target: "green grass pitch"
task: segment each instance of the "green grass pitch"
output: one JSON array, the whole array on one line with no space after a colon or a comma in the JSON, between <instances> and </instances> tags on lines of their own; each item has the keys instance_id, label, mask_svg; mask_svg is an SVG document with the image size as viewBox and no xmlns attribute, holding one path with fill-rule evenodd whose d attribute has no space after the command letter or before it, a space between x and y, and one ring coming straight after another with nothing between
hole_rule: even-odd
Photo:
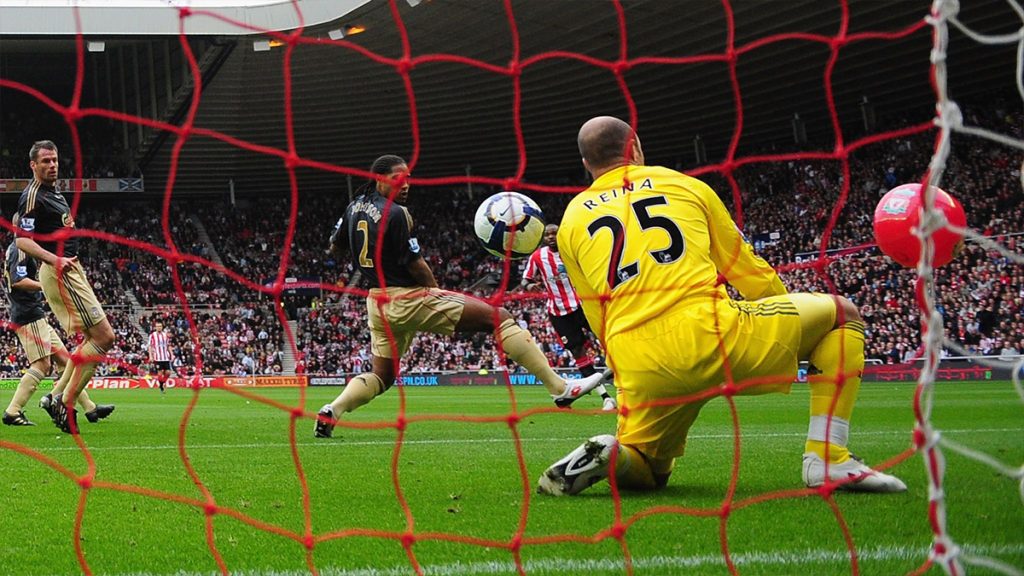
<instances>
[{"instance_id":1,"label":"green grass pitch","mask_svg":"<svg viewBox=\"0 0 1024 576\"><path fill-rule=\"evenodd\" d=\"M528 574L625 574L625 547L637 574L726 574L718 512L728 492L735 446L728 402L716 398L703 412L667 489L657 493L623 493L618 506L606 482L574 498L544 498L531 493L542 470L591 435L614 432L614 416L593 411L545 412L549 404L541 387L524 387L508 388L404 388L407 423L399 450L396 427L374 427L397 418L403 397L396 388L348 418L356 427L339 427L333 440L314 440L311 419L299 419L294 442L308 488L309 530L316 542L309 556L301 540L307 529L304 498L290 443L290 415L286 410L224 390L203 390L182 429L193 391L95 391L94 399L118 404L110 419L94 425L79 417L99 485L87 491L53 467L11 448L15 443L79 475L87 473L89 460L70 436L59 434L33 400L27 412L39 425L32 428L0 428L0 468L4 476L0 499L0 572L15 574L72 574L81 572L74 541L76 509L85 496L79 546L93 574L216 574L220 569L207 541L207 518L201 505L205 489L218 506L210 521L215 548L230 573L275 575L310 574L310 563L324 576L415 574L400 536L413 534L412 556L424 573L436 575L516 574L516 557L509 549L521 533L520 561ZM820 496L792 495L732 509L724 529L731 558L740 574L850 574L854 570L835 513ZM896 495L836 494L835 501L857 549L856 566L861 574L905 574L923 565L931 538L927 517L928 493L923 459L916 455L891 470L906 481L910 491ZM1024 515L1019 482L946 449L948 528L966 553L983 554L1021 570L1024 566ZM807 423L807 387L795 386L792 394L737 399L741 463L734 502L801 487L800 460ZM1024 406L1008 382L938 383L933 418L944 437L986 453L1013 468L1024 462ZM854 417L850 447L872 464L889 459L910 446L912 384L864 383ZM522 417L514 431L521 437L524 476L508 422L460 421L452 417L486 418L511 414L514 408ZM289 406L299 402L298 388L245 391ZM312 413L340 388L308 388L305 407ZM621 542L607 536L619 516L626 529ZM583 399L577 408L597 408L597 399ZM2 391L0 399L6 406L12 391Z\"/></svg>"}]
</instances>

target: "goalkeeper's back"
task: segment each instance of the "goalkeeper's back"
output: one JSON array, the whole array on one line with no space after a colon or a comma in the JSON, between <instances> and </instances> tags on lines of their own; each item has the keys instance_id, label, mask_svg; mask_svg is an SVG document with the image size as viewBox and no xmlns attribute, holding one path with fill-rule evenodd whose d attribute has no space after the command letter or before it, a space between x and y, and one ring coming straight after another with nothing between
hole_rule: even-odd
<instances>
[{"instance_id":1,"label":"goalkeeper's back","mask_svg":"<svg viewBox=\"0 0 1024 576\"><path fill-rule=\"evenodd\" d=\"M729 299L723 285L718 282L719 272L749 300L786 292L777 274L745 241L717 194L702 181L663 167L626 165L602 173L589 188L575 197L567 207L557 239L568 274L578 292L592 327L605 340L683 307Z\"/></svg>"}]
</instances>

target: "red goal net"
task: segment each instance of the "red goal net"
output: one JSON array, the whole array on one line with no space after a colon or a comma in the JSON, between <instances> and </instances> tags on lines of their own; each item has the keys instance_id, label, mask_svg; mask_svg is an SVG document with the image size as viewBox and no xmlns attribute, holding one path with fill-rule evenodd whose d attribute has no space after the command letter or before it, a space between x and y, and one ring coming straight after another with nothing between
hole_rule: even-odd
<instances>
[{"instance_id":1,"label":"red goal net","mask_svg":"<svg viewBox=\"0 0 1024 576\"><path fill-rule=\"evenodd\" d=\"M428 187L503 189L527 192L557 213L570 195L585 187L564 177L530 178L530 167L543 164L540 157L558 147L574 150L576 121L551 127L561 135L557 142L536 144L537 130L524 131L524 100L536 101L536 86L523 86L529 73L553 62L569 61L612 78L618 100L608 105L625 112L624 118L642 134L647 125L670 124L676 119L655 112L649 115L637 101L638 83L659 83L656 70L673 71L713 66L724 72L724 84L706 88L717 91L716 123L722 113L729 118L727 130L711 126L682 143L669 144L660 132L653 147L685 173L708 180L729 206L736 222L763 249L791 290L841 292L850 285L849 269L862 270L886 265L865 235L864 207L873 210L879 188L887 186L887 163L915 166L911 159L926 160L901 176L949 189L964 181L968 161L958 156L961 145L965 154L976 144L1003 174L994 178L1004 187L1007 174L1017 171L1016 189L1004 188L1009 207L1003 227L987 230L988 222L967 221L972 228L964 231L973 250L986 258L1001 259L1007 268L1007 285L1021 292L1019 264L1023 263L1016 234L1024 232L1019 221L1020 209L1011 203L1022 198L1024 179L1021 101L1024 97L1018 57L1016 72L1017 91L1006 98L1008 108L997 113L986 110L982 99L969 110L961 108L948 89L949 67L956 64L956 52L949 39L955 33L958 42L997 46L1024 46L1024 15L1014 32L994 34L977 31L960 16L957 2L937 0L930 7L921 3L918 17L891 28L868 29L871 13L886 8L877 4L839 0L831 10L830 31L822 34L820 23L807 28L789 27L766 18L763 29L737 27L734 3L727 0L698 8L671 3L594 2L586 9L608 11L607 26L600 36L613 57L595 57L590 50L573 51L571 41L531 55L521 52L520 35L532 13L512 0L500 1L501 24L511 38L511 52L506 62L500 64L454 53L417 53L406 24L408 10L433 8L438 19L444 19L446 2L423 0L421 7L403 0L390 0L386 5L401 48L399 57L381 54L361 46L356 35L337 39L310 33L305 25L284 32L269 30L225 15L222 11L183 6L171 7L180 17L180 47L187 60L192 86L191 99L181 120L169 121L109 108L82 106L82 95L89 89L85 75L88 37L81 33L77 35L76 63L68 63L68 74L75 74L74 90L69 100L59 100L41 87L5 77L0 69L0 89L34 98L63 118L70 133L70 154L75 160L71 214L77 214L83 195L83 147L78 127L86 120L99 118L164 134L169 160L160 213L161 238L151 242L86 225L72 233L97 243L149 254L155 266L164 266L194 347L194 367L185 381L193 394L180 423L177 449L190 481L199 489L199 497L139 485L107 481L92 457L89 429L75 439L78 453L86 460L85 472L78 472L59 455L19 441L15 434L0 438L0 449L35 462L68 478L80 491L72 535L80 569L91 574L90 547L101 544L82 539L87 505L98 491L126 493L192 509L203 516L209 553L223 574L235 570L223 557L215 519L228 516L268 535L290 540L305 548L306 567L311 574L322 570L314 556L317 547L337 540L371 538L393 540L404 549L409 573L473 573L471 568L435 568L420 561L415 547L422 542L454 543L508 552L512 573L549 573L559 570L570 571L594 566L572 564L548 566L533 564L523 559L523 550L562 543L585 543L598 547L612 543L618 551L616 569L628 574L667 573L692 567L698 571L711 566L729 573L744 573L747 566L759 563L752 555L734 552L730 535L743 523L736 514L774 502L802 499L823 501L830 518L827 530L839 528L845 547L841 555L851 573L862 573L863 559L874 554L909 555L915 566L913 573L926 573L938 566L948 574L962 574L972 565L1008 574L1020 574L1024 551L1012 542L1003 549L963 548L954 532L947 527L947 511L952 512L957 503L947 501L944 485L946 455L952 452L976 462L1010 486L1018 482L1024 498L1024 475L1018 462L1006 462L1003 455L944 437L931 418L936 402L935 381L944 354L959 350L966 357L972 352L960 339L950 336L949 301L943 291L954 289L946 277L931 266L929 259L919 265L912 283L906 271L888 287L903 312L902 323L913 324L919 340L898 350L919 360L914 371L917 382L912 401L907 406L906 448L875 459L875 469L886 470L909 461L919 462L926 472L927 487L917 487L917 496L899 511L888 509L888 513L923 517L911 526L921 533L922 550L859 551L846 504L835 493L837 486L832 482L817 490L800 486L749 496L737 496L741 463L741 441L748 433L740 423L742 413L733 395L735 388L714 390L728 405L732 442L730 474L724 496L714 507L689 507L684 496L676 502L624 513L622 500L629 497L611 483L612 519L597 532L535 534L527 530L535 474L527 469L537 465L522 437L522 426L530 417L556 409L515 408L500 416L483 418L461 415L454 406L448 415L424 416L405 403L405 385L388 392L401 398L397 417L392 421L374 424L340 422L351 429L353 437L366 428L395 429L395 445L380 450L380 459L391 459L391 485L408 529L392 532L367 528L326 532L316 530L310 514L311 500L321 491L311 490L296 438L306 435L317 412L303 387L295 404L243 387L229 387L226 391L248 401L263 404L289 415L289 425L279 441L288 443L301 493L304 523L301 529L275 524L248 513L245 508L221 501L190 462L187 436L202 395L212 393L202 378L211 375L205 364L215 354L200 328L204 321L195 315L192 276L205 270L220 277L248 296L272 302L273 318L265 319L278 326L282 339L296 353L302 336L295 333L286 308L286 295L298 285L289 280L296 252L290 248L308 241L311 231L302 228L310 212L302 210L302 174L327 173L341 183L347 176L361 181L372 177L361 160L359 164L326 160L315 152L316 144L302 141L309 133L297 134L293 124L296 109L305 105L294 98L294 61L306 50L352 52L372 63L378 73L396 77L403 91L404 111L380 110L381 115L401 116L408 126L410 185ZM404 468L399 475L399 457L408 427L436 419L479 425L503 424L508 426L522 488L520 522L509 540L496 540L471 533L417 531L415 513L405 497L415 473ZM289 187L287 225L271 236L282 245L270 271L234 266L197 253L175 243L176 206L189 201L176 195L176 185L190 166L179 161L195 140L215 140L252 158L279 164ZM423 119L438 102L422 107L415 73L433 65L459 66L469 75L497 76L508 80L507 97L514 143L514 168L503 173L454 172L417 178L417 168L425 166L436 153L424 146ZM284 146L272 145L242 135L202 125L197 114L204 96L203 70L188 40L189 25L197 19L215 19L280 50ZM887 127L879 128L867 98L860 107L837 103L837 90L850 91L842 82L842 72L882 61L872 52L930 36L930 59L901 64L929 74L935 115L921 119L894 118ZM657 558L635 557L631 533L635 524L663 514L716 519L719 557L658 565ZM698 14L713 10L724 24L724 49L707 51L704 46L685 46L686 52L673 55L634 54L630 47L645 33L632 27L631 14L643 9L662 10L667 18L692 9ZM785 101L762 103L748 97L750 90L758 95L765 80L754 70L767 52L773 56L796 53L771 51L782 46L821 53L821 69L792 71L793 77L773 80L783 84L799 76L799 89L811 83L822 93L823 107L817 118L821 127L808 138L808 125L813 119L795 117ZM516 263L505 260L489 269L500 279L486 297L491 304L516 306L539 300L539 295L512 294ZM792 221L770 213L796 206L795 218L815 225L805 230L789 230L795 234L807 233L796 248L780 245L770 234ZM766 136L759 141L756 134L771 129L762 107L777 107L784 131L793 130L785 145L777 145ZM981 359L978 364L1008 371L1017 394L1024 400L1024 389L1020 382L1022 359L1014 362ZM921 233L924 240L948 224L927 198ZM359 299L368 293L352 285L298 282L326 293ZM801 570L800 561L780 552L768 565L767 572ZM121 365L125 370L141 375L139 364L125 359L108 358L108 363ZM1009 334L1024 343L1024 336L1010 319ZM852 124L865 127L851 131L849 119L843 116L855 109L858 118ZM1020 442L1020 427L998 433ZM471 234L470 221L452 223L453 227ZM291 5L301 23L303 3L296 1ZM4 213L4 229L14 232L9 213ZM505 383L512 397L516 397L510 377L505 372ZM692 87L679 87L666 79L666 91ZM672 483L685 483L685 472L674 477ZM863 174L880 166L883 170L869 178ZM565 3L565 10L580 10L580 4ZM425 220L444 215L413 214ZM688 152L671 154L667 150L673 146ZM946 173L952 167L955 177L947 183ZM757 382L734 382L739 389ZM699 115L699 111L678 112L681 116ZM329 214L324 222L330 224L339 214ZM1006 12L1020 16L1020 6ZM781 568L770 564L775 559L784 562ZM352 323L363 328L365 317ZM470 146L487 146L487 142L472 142ZM689 150L693 148L695 161L689 162ZM485 573L501 573L505 565ZM689 402L699 398L687 397L676 401ZM1024 515L1020 508L1015 513L1019 521ZM854 64L843 57L855 54ZM444 34L443 26L437 26L435 33ZM132 413L124 413L124 420L133 419ZM780 182L790 187L784 190L777 188ZM772 10L770 3L757 10ZM498 24L488 21L488 31ZM650 94L643 90L645 105ZM890 352L879 351L878 359ZM965 202L969 215L973 207ZM8 322L8 332L16 328Z\"/></svg>"}]
</instances>

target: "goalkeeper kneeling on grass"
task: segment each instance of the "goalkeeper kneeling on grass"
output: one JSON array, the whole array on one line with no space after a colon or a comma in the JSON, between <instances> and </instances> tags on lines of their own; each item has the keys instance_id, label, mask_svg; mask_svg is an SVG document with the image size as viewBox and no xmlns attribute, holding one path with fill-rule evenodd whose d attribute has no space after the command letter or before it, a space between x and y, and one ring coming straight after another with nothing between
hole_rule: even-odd
<instances>
[{"instance_id":1,"label":"goalkeeper kneeling on grass","mask_svg":"<svg viewBox=\"0 0 1024 576\"><path fill-rule=\"evenodd\" d=\"M907 487L896 477L874 470L852 455L847 447L850 422L864 364L864 326L857 307L843 297L805 293L788 294L776 272L748 245L714 190L699 180L663 167L645 166L639 138L627 123L613 117L596 117L583 124L577 140L584 165L594 178L593 185L570 201L557 237L565 267L581 298L589 323L596 328L614 365L620 408L616 435L595 436L549 468L540 476L538 492L556 495L576 494L608 476L614 451L616 482L624 489L655 489L666 485L677 457L683 456L687 435L701 408L718 393L750 395L789 391L801 359L812 364L810 422L803 458L803 480L810 488L836 481L841 489L898 493ZM735 287L746 300L731 300L720 277Z\"/></svg>"}]
</instances>

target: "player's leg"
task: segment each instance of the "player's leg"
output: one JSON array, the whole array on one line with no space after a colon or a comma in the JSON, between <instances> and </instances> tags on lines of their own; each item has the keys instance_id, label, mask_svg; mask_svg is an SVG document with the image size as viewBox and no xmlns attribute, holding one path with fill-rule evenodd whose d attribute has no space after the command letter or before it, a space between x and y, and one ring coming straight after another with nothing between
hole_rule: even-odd
<instances>
[{"instance_id":1,"label":"player's leg","mask_svg":"<svg viewBox=\"0 0 1024 576\"><path fill-rule=\"evenodd\" d=\"M25 417L23 411L25 407L41 381L51 371L50 356L56 342L62 350L63 346L54 336L52 328L46 322L45 318L40 318L35 321L20 327L16 333L28 360L30 365L21 378L10 403L4 413L2 421L5 425L35 425Z\"/></svg>"},{"instance_id":2,"label":"player's leg","mask_svg":"<svg viewBox=\"0 0 1024 576\"><path fill-rule=\"evenodd\" d=\"M538 493L557 496L574 495L607 478L614 471L616 483L620 489L642 491L661 489L666 486L674 468L675 458L650 458L635 447L619 443L614 435L601 435L593 437L547 469L538 480Z\"/></svg>"},{"instance_id":3,"label":"player's leg","mask_svg":"<svg viewBox=\"0 0 1024 576\"><path fill-rule=\"evenodd\" d=\"M684 454L688 433L706 403L706 399L676 405L643 407L641 402L627 405L638 406L636 413L631 409L626 417L619 415L617 436L605 435L593 437L547 469L538 481L538 492L557 496L576 494L613 474L620 489L642 491L657 490L666 486L674 468L676 458ZM626 393L627 401L636 396Z\"/></svg>"},{"instance_id":4,"label":"player's leg","mask_svg":"<svg viewBox=\"0 0 1024 576\"><path fill-rule=\"evenodd\" d=\"M97 367L113 344L116 338L107 318L103 317L98 323L84 329L85 339L75 352L73 358L77 357L79 360L74 368L75 372L65 393L65 401L69 402L75 399L92 377Z\"/></svg>"},{"instance_id":5,"label":"player's leg","mask_svg":"<svg viewBox=\"0 0 1024 576\"><path fill-rule=\"evenodd\" d=\"M578 380L567 381L559 376L554 371L528 331L521 328L508 311L502 307L496 308L481 300L466 297L464 301L462 312L454 328L458 332L489 332L496 333L496 337L509 358L526 368L529 372L539 378L558 406L567 407L578 398L588 393L603 382L608 375L595 373Z\"/></svg>"},{"instance_id":6,"label":"player's leg","mask_svg":"<svg viewBox=\"0 0 1024 576\"><path fill-rule=\"evenodd\" d=\"M49 359L45 357L34 360L22 376L11 400L2 417L3 424L11 426L30 426L35 425L24 415L24 408L38 387L39 383L45 375L50 372Z\"/></svg>"},{"instance_id":7,"label":"player's leg","mask_svg":"<svg viewBox=\"0 0 1024 576\"><path fill-rule=\"evenodd\" d=\"M72 374L61 400L65 407L69 407L76 401L82 406L88 421L94 423L110 415L114 409L114 405L99 405L93 402L86 391L86 387L93 375L96 368L113 344L115 335L105 315L99 322L83 330L86 337L82 344L77 348L75 354L80 360L75 364L73 355L72 361L73 367Z\"/></svg>"},{"instance_id":8,"label":"player's leg","mask_svg":"<svg viewBox=\"0 0 1024 576\"><path fill-rule=\"evenodd\" d=\"M407 320L403 315L403 307L399 307L398 313L392 318L393 307L383 303L379 304L373 295L383 295L381 291L375 290L367 297L368 319L371 336L372 367L371 372L360 374L349 380L341 393L330 403L323 406L318 412L314 429L314 436L320 438L329 438L333 436L333 429L341 415L354 410L368 403L377 396L382 394L392 386L396 377L398 360L408 348L415 332L405 331Z\"/></svg>"},{"instance_id":9,"label":"player's leg","mask_svg":"<svg viewBox=\"0 0 1024 576\"><path fill-rule=\"evenodd\" d=\"M53 266L42 264L39 270L39 281L52 311L67 333L82 332L85 338L72 357L73 372L63 393L59 395L63 409L59 413L58 424L61 428L72 433L77 431L76 411L72 407L92 376L96 367L114 343L115 336L111 326L87 279L80 263L75 262L58 273ZM107 414L114 409L110 406ZM89 421L95 421L91 416Z\"/></svg>"},{"instance_id":10,"label":"player's leg","mask_svg":"<svg viewBox=\"0 0 1024 576\"><path fill-rule=\"evenodd\" d=\"M826 468L831 468L828 475L834 479L848 477L848 472L861 477L843 486L849 489L889 492L906 490L906 486L898 478L874 471L853 458L848 448L850 424L864 366L864 323L856 306L846 298L822 294L795 293L788 296L796 306L800 317L801 335L798 355L800 359L809 361L809 384L811 392L810 421L804 456L804 480L810 487L824 484Z\"/></svg>"},{"instance_id":11,"label":"player's leg","mask_svg":"<svg viewBox=\"0 0 1024 576\"><path fill-rule=\"evenodd\" d=\"M329 404L332 412L336 417L365 405L378 395L382 394L392 386L395 379L395 370L393 358L372 355L372 371L358 375L349 380L343 391L334 401Z\"/></svg>"},{"instance_id":12,"label":"player's leg","mask_svg":"<svg viewBox=\"0 0 1024 576\"><path fill-rule=\"evenodd\" d=\"M47 412L54 424L58 424L58 410L53 398L64 391L73 373L73 365L70 361L69 354L64 345L59 339L54 331L53 333L56 340L56 344L53 349L54 351L50 356L51 364L54 368L54 373L60 373L51 390L40 399L39 406Z\"/></svg>"},{"instance_id":13,"label":"player's leg","mask_svg":"<svg viewBox=\"0 0 1024 576\"><path fill-rule=\"evenodd\" d=\"M576 365L584 377L593 375L596 371L590 348L589 327L582 309L578 308L570 314L559 316L549 315L549 319L555 331L560 337L564 346L569 350L573 357ZM609 394L605 386L601 384L595 389L603 399L603 410L608 411L613 411L617 409L617 403Z\"/></svg>"},{"instance_id":14,"label":"player's leg","mask_svg":"<svg viewBox=\"0 0 1024 576\"><path fill-rule=\"evenodd\" d=\"M651 322L626 334L621 334L608 343L608 357L614 359L617 392L623 409L618 413L616 435L594 437L548 468L538 482L538 492L555 495L576 494L613 473L619 488L633 490L651 490L665 487L672 472L675 459L684 454L688 435L702 408L711 398L707 391L721 381L721 366L701 366L705 371L691 366L688 355L705 343L698 337L702 330L692 314Z\"/></svg>"},{"instance_id":15,"label":"player's leg","mask_svg":"<svg viewBox=\"0 0 1024 576\"><path fill-rule=\"evenodd\" d=\"M50 357L54 372L60 374L51 391L40 400L40 406L54 417L53 406L53 396L62 394L66 388L73 374L74 366L64 345L59 339L55 331L50 330L54 341L53 352ZM77 402L80 407L87 411L93 410L96 406L84 389L79 393Z\"/></svg>"}]
</instances>

